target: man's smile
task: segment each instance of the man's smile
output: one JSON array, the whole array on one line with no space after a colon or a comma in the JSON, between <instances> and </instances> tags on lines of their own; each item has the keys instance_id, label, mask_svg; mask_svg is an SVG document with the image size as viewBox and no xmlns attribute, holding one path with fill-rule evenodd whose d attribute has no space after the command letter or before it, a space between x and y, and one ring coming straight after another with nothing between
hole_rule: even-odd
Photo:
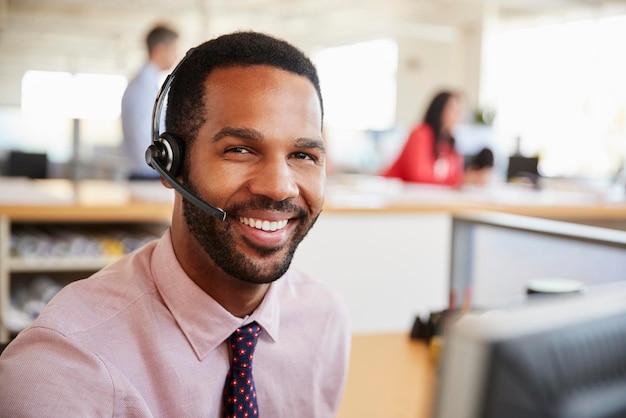
<instances>
[{"instance_id":1,"label":"man's smile","mask_svg":"<svg viewBox=\"0 0 626 418\"><path fill-rule=\"evenodd\" d=\"M286 227L288 223L287 219L276 221L263 220L259 219L243 217L238 217L239 221L245 225L258 229L265 231L275 231L280 230Z\"/></svg>"}]
</instances>

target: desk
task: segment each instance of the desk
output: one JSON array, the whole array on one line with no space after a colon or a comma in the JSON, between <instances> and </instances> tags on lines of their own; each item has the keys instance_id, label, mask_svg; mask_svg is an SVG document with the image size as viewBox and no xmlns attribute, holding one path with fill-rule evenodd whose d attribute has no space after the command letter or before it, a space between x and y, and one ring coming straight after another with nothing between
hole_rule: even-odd
<instances>
[{"instance_id":1,"label":"desk","mask_svg":"<svg viewBox=\"0 0 626 418\"><path fill-rule=\"evenodd\" d=\"M337 418L429 418L434 394L436 367L434 362L430 359L428 346L422 341L410 340L408 333L374 334L357 334L353 336L350 368L342 405Z\"/></svg>"}]
</instances>

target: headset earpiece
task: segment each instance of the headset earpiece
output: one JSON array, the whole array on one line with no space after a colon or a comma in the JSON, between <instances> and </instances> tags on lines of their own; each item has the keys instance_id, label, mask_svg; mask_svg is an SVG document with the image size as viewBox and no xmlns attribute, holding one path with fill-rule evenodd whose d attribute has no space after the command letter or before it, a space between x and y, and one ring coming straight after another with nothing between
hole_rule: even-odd
<instances>
[{"instance_id":1,"label":"headset earpiece","mask_svg":"<svg viewBox=\"0 0 626 418\"><path fill-rule=\"evenodd\" d=\"M176 137L164 131L159 137L157 141L154 142L147 148L145 156L147 164L155 168L154 163L160 165L162 169L166 170L172 177L177 177L182 159L182 144Z\"/></svg>"},{"instance_id":2,"label":"headset earpiece","mask_svg":"<svg viewBox=\"0 0 626 418\"><path fill-rule=\"evenodd\" d=\"M178 175L181 163L183 157L182 152L182 144L174 135L164 132L159 136L159 140L166 150L166 157L162 163L173 177L177 177Z\"/></svg>"}]
</instances>

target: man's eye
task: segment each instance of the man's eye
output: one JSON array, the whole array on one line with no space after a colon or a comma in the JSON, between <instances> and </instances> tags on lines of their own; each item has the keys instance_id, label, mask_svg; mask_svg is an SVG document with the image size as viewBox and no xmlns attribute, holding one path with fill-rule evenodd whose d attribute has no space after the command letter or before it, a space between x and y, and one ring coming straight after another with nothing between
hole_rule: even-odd
<instances>
[{"instance_id":1,"label":"man's eye","mask_svg":"<svg viewBox=\"0 0 626 418\"><path fill-rule=\"evenodd\" d=\"M229 148L224 152L228 153L243 154L249 153L249 152L246 148L242 147L231 147L233 148Z\"/></svg>"},{"instance_id":2,"label":"man's eye","mask_svg":"<svg viewBox=\"0 0 626 418\"><path fill-rule=\"evenodd\" d=\"M297 159L317 161L317 158L309 154L302 152L297 152L292 155Z\"/></svg>"}]
</instances>

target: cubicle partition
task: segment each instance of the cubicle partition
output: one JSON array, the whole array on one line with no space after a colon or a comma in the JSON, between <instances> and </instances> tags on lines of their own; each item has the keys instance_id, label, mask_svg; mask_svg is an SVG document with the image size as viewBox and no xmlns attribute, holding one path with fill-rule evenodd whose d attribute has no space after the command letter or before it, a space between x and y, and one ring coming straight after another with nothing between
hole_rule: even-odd
<instances>
[{"instance_id":1,"label":"cubicle partition","mask_svg":"<svg viewBox=\"0 0 626 418\"><path fill-rule=\"evenodd\" d=\"M508 214L480 212L453 216L452 229L450 302L451 308L479 308L516 303L526 299L529 282L537 280L572 281L580 282L586 287L613 282L626 281L626 231Z\"/></svg>"}]
</instances>

